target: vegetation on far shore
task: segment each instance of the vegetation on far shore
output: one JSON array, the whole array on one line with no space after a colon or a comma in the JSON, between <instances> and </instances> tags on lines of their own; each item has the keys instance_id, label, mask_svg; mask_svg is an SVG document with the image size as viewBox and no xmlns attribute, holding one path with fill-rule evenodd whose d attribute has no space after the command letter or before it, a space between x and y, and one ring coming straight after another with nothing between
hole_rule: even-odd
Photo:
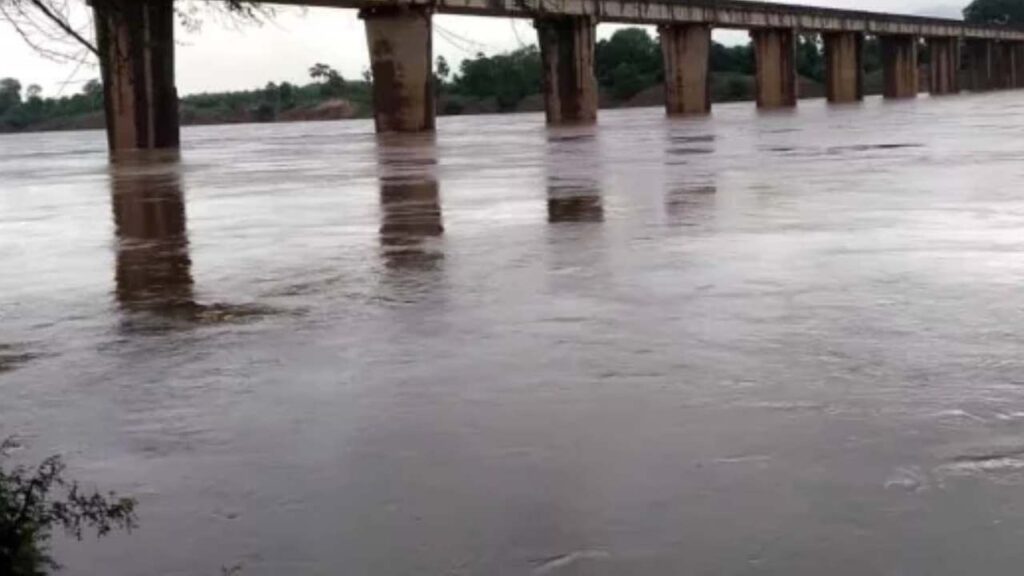
<instances>
[{"instance_id":1,"label":"vegetation on far shore","mask_svg":"<svg viewBox=\"0 0 1024 576\"><path fill-rule=\"evenodd\" d=\"M369 117L372 113L371 81L368 72L358 79L347 79L326 64L316 64L309 69L310 82L302 86L287 82L267 84L263 89L188 95L181 99L182 122L188 124L289 121ZM531 45L495 55L478 54L461 62L456 71L440 56L435 69L439 113L448 115L542 110L540 51ZM658 41L642 28L625 28L596 45L596 71L603 107L655 105L660 102L663 78L662 54ZM89 81L76 95L46 98L39 86L24 87L15 79L0 79L0 132L87 128L103 127L103 90L98 80ZM753 98L755 65L751 45L729 47L714 42L711 57L713 99L717 101L747 100ZM811 96L820 95L824 74L823 48L818 36L801 36L798 45L798 70ZM867 69L869 73L880 69L876 43L868 42Z\"/></svg>"},{"instance_id":2,"label":"vegetation on far shore","mask_svg":"<svg viewBox=\"0 0 1024 576\"><path fill-rule=\"evenodd\" d=\"M269 84L262 89L189 95L181 99L182 122L186 124L332 119L371 116L372 109L369 73L357 80L346 79L324 63L310 68L311 83L300 86L286 82ZM451 70L447 62L439 57L435 71L440 114L459 114L541 110L539 50L533 45L495 55L479 54L460 63L457 71ZM660 46L643 28L626 28L596 46L596 69L603 107L659 104L663 77ZM102 87L96 79L85 84L78 94L46 98L38 85L23 87L17 79L0 79L0 132L10 132L103 127ZM755 65L751 45L727 47L714 42L711 55L712 97L715 101L745 100L753 98ZM821 96L825 70L822 45L819 35L801 35L797 44L797 62L802 96ZM974 0L964 10L965 21L989 25L1019 25L1024 22L1024 0ZM55 26L56 31L69 30L70 17L66 5L45 0L36 5L43 16L30 20L36 27ZM273 18L273 11L254 0L228 0L226 11L242 20L257 21ZM877 93L881 84L878 39L868 38L865 49L866 92ZM178 10L183 23L190 28L199 28L196 10ZM0 7L15 0L0 0ZM84 46L96 51L87 41ZM922 50L922 62L928 56Z\"/></svg>"}]
</instances>

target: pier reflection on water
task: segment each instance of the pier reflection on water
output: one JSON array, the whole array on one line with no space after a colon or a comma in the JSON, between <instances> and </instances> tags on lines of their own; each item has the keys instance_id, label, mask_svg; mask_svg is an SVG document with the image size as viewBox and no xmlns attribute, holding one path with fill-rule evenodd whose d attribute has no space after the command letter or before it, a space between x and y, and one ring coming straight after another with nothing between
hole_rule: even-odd
<instances>
[{"instance_id":1,"label":"pier reflection on water","mask_svg":"<svg viewBox=\"0 0 1024 576\"><path fill-rule=\"evenodd\" d=\"M202 303L197 301L189 244L187 206L180 155L176 152L157 151L123 154L110 164L110 196L116 240L115 295L122 312L122 326L127 331L147 332L258 318L273 313L270 308L258 305L241 305L225 303Z\"/></svg>"},{"instance_id":2,"label":"pier reflection on water","mask_svg":"<svg viewBox=\"0 0 1024 576\"><path fill-rule=\"evenodd\" d=\"M158 315L177 316L192 316L197 310L189 249L185 198L178 157L175 153L142 155L124 158L111 166L111 202L117 239L115 275L117 300L126 312L147 311Z\"/></svg>"},{"instance_id":3,"label":"pier reflection on water","mask_svg":"<svg viewBox=\"0 0 1024 576\"><path fill-rule=\"evenodd\" d=\"M381 214L380 239L384 258L389 269L427 269L441 266L444 254L440 243L444 230L440 192L436 174L437 164L437 151L433 135L418 136L379 136L378 151Z\"/></svg>"},{"instance_id":4,"label":"pier reflection on water","mask_svg":"<svg viewBox=\"0 0 1024 576\"><path fill-rule=\"evenodd\" d=\"M548 219L549 223L599 223L604 221L604 211L600 187L601 170L599 145L596 127L570 127L553 130L548 137L546 152L549 156L564 159L560 163L549 166L547 175Z\"/></svg>"}]
</instances>

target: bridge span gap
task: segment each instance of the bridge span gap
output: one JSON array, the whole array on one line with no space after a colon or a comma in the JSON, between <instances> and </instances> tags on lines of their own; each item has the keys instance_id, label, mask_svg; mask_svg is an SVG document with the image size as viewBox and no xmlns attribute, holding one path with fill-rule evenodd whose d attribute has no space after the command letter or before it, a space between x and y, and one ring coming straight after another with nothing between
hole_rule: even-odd
<instances>
[{"instance_id":1,"label":"bridge span gap","mask_svg":"<svg viewBox=\"0 0 1024 576\"><path fill-rule=\"evenodd\" d=\"M832 103L858 102L864 95L863 45L867 33L881 38L886 98L914 98L919 92L920 77L919 46L928 43L928 91L935 96L960 92L962 62L966 62L965 81L972 92L1024 87L1024 30L1000 26L982 26L951 20L736 0L275 0L275 3L358 9L365 24L372 71L375 126L378 132L423 132L435 129L435 98L432 69L432 18L435 13L524 18L534 21L542 57L544 99L548 124L587 123L597 121L598 91L594 70L596 24L603 22L657 25L664 59L666 112L671 115L705 115L711 111L710 82L711 31L715 28L748 29L755 48L758 107L767 109L795 107L798 101L795 42L799 33L821 34L826 48L826 95ZM180 133L174 66L173 0L89 0L95 13L105 97L108 139L111 151L179 147Z\"/></svg>"}]
</instances>

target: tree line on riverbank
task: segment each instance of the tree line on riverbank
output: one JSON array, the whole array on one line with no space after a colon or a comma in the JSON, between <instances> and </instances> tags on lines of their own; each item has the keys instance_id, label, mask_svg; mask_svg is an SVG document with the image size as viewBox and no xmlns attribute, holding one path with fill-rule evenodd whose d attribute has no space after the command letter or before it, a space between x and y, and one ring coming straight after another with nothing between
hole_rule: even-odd
<instances>
[{"instance_id":1,"label":"tree line on riverbank","mask_svg":"<svg viewBox=\"0 0 1024 576\"><path fill-rule=\"evenodd\" d=\"M328 65L318 63L309 69L310 83L301 86L284 81L253 90L195 94L181 98L182 123L199 124L334 119L371 116L373 110L369 72L357 79L347 79ZM454 71L442 56L437 59L436 80L439 114L463 114L542 110L540 52L534 44L494 55L479 54L462 61ZM624 28L597 43L595 57L602 107L657 104L663 80L662 54L658 41L642 28ZM89 81L75 94L46 98L38 85L23 87L17 79L0 79L0 131L8 132L59 129L98 128L103 126L102 85L96 80ZM720 101L752 99L754 88L754 55L751 45L729 46L713 43L711 57L713 99ZM817 37L800 37L797 62L800 75L811 85L820 84L824 77L823 47ZM869 43L868 71L878 68L878 59Z\"/></svg>"}]
</instances>

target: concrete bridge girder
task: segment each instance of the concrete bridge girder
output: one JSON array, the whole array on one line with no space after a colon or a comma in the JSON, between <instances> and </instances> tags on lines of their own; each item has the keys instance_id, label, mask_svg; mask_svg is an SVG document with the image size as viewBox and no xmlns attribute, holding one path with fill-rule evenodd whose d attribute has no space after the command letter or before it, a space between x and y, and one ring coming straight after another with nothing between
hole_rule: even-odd
<instances>
[{"instance_id":1,"label":"concrete bridge girder","mask_svg":"<svg viewBox=\"0 0 1024 576\"><path fill-rule=\"evenodd\" d=\"M656 24L704 24L720 28L794 28L809 32L854 31L873 34L914 35L925 37L969 37L1024 40L1024 30L970 25L952 20L873 13L857 11L738 1L692 0L685 4L670 1L604 0L406 0L413 3L434 6L439 13L473 14L533 18L548 15L591 16L606 22ZM278 0L285 3L359 7L372 4L393 3L393 0Z\"/></svg>"}]
</instances>

